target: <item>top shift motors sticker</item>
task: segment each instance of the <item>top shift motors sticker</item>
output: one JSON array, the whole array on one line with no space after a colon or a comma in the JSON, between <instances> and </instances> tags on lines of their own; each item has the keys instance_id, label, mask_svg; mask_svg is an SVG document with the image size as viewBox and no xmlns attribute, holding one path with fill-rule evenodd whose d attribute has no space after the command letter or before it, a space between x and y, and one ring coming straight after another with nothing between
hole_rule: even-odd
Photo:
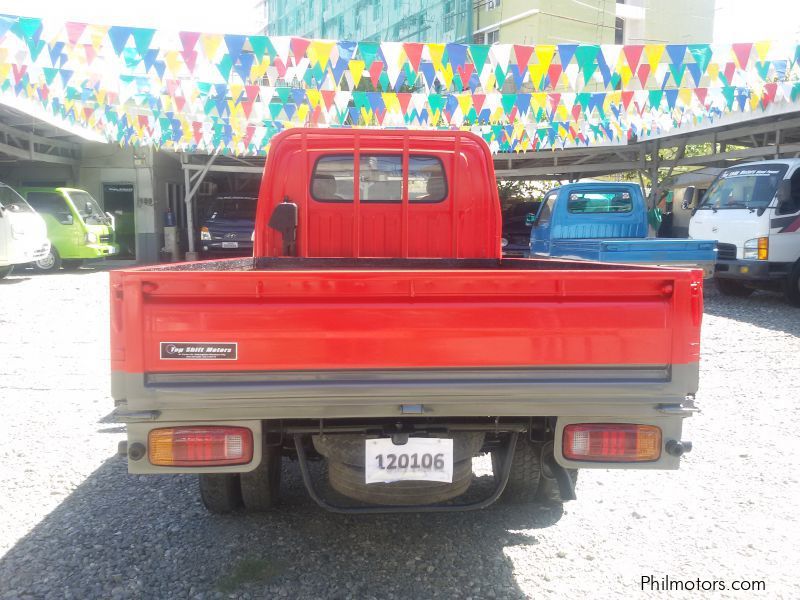
<instances>
[{"instance_id":1,"label":"top shift motors sticker","mask_svg":"<svg viewBox=\"0 0 800 600\"><path fill-rule=\"evenodd\" d=\"M237 360L237 356L238 344L234 342L160 342L160 358L163 360Z\"/></svg>"}]
</instances>

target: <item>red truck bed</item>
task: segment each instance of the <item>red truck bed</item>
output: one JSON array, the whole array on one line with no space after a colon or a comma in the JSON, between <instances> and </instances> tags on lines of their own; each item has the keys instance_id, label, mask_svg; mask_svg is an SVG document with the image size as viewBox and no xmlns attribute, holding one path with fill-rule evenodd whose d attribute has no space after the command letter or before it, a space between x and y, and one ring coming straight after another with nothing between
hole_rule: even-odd
<instances>
[{"instance_id":1,"label":"red truck bed","mask_svg":"<svg viewBox=\"0 0 800 600\"><path fill-rule=\"evenodd\" d=\"M315 398L321 411L306 410L307 417L329 416L321 402L332 395L340 398L340 416L355 417L379 413L396 414L397 398L418 396L420 386L447 383L451 400L463 392L455 381L469 379L470 396L494 395L499 408L516 390L532 400L557 387L559 397L567 400L570 388L586 399L586 385L606 386L593 396L599 403L614 394L637 395L645 385L651 400L656 387L673 400L695 390L702 308L700 271L624 268L565 261L509 260L457 260L441 261L283 258L218 261L112 272L112 368L117 380L116 392L127 400L128 408L152 408L160 388L184 389L182 398L197 408L220 395L247 406L249 398ZM197 358L169 355L169 344L233 349L235 354ZM365 413L363 391L380 387L381 395ZM261 402L258 415L274 418L276 406ZM508 414L520 414L518 404Z\"/></svg>"}]
</instances>

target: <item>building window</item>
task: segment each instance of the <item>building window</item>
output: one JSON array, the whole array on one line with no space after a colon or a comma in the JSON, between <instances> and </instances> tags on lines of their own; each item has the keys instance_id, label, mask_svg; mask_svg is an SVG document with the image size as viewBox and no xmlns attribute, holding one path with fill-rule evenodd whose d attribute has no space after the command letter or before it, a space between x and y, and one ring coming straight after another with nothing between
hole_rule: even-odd
<instances>
[{"instance_id":1,"label":"building window","mask_svg":"<svg viewBox=\"0 0 800 600\"><path fill-rule=\"evenodd\" d=\"M484 43L488 45L494 44L499 42L499 29L494 29L496 30L489 31L485 33L485 38Z\"/></svg>"},{"instance_id":2,"label":"building window","mask_svg":"<svg viewBox=\"0 0 800 600\"><path fill-rule=\"evenodd\" d=\"M615 44L624 44L624 27L625 23L624 19L616 18L615 23Z\"/></svg>"},{"instance_id":3,"label":"building window","mask_svg":"<svg viewBox=\"0 0 800 600\"><path fill-rule=\"evenodd\" d=\"M486 3L486 11L493 10L500 7L501 5L501 0L487 0Z\"/></svg>"}]
</instances>

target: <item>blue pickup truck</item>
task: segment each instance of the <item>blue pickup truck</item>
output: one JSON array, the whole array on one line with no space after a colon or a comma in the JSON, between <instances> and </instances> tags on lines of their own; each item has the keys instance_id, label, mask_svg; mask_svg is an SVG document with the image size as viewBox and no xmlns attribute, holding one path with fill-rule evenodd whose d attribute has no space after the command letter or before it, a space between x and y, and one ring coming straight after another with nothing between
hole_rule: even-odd
<instances>
[{"instance_id":1,"label":"blue pickup truck","mask_svg":"<svg viewBox=\"0 0 800 600\"><path fill-rule=\"evenodd\" d=\"M639 185L625 183L573 183L556 188L547 193L537 213L528 217L532 228L530 247L532 257L554 257L628 264L645 264L669 266L695 266L703 269L706 276L711 276L716 258L716 241L706 240L648 238L647 208Z\"/></svg>"}]
</instances>

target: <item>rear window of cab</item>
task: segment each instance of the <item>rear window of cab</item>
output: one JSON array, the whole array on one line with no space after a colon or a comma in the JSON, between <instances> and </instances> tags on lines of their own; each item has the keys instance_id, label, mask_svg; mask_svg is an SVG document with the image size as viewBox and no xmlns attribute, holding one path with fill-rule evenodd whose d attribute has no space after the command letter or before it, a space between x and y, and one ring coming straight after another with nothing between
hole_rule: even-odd
<instances>
[{"instance_id":1,"label":"rear window of cab","mask_svg":"<svg viewBox=\"0 0 800 600\"><path fill-rule=\"evenodd\" d=\"M622 190L617 191L601 192L574 192L570 193L567 204L567 209L569 213L578 214L601 213L622 213L631 212L633 208L633 202L630 192Z\"/></svg>"},{"instance_id":2,"label":"rear window of cab","mask_svg":"<svg viewBox=\"0 0 800 600\"><path fill-rule=\"evenodd\" d=\"M403 182L407 178L409 199L409 203L438 203L446 199L448 191L447 181L442 162L438 157L422 155L409 155L408 173L403 173L402 162L402 155L376 154L361 154L359 161L359 197L361 203L401 203ZM312 174L310 187L311 197L319 202L350 203L354 201L354 155L327 155L317 159Z\"/></svg>"}]
</instances>

